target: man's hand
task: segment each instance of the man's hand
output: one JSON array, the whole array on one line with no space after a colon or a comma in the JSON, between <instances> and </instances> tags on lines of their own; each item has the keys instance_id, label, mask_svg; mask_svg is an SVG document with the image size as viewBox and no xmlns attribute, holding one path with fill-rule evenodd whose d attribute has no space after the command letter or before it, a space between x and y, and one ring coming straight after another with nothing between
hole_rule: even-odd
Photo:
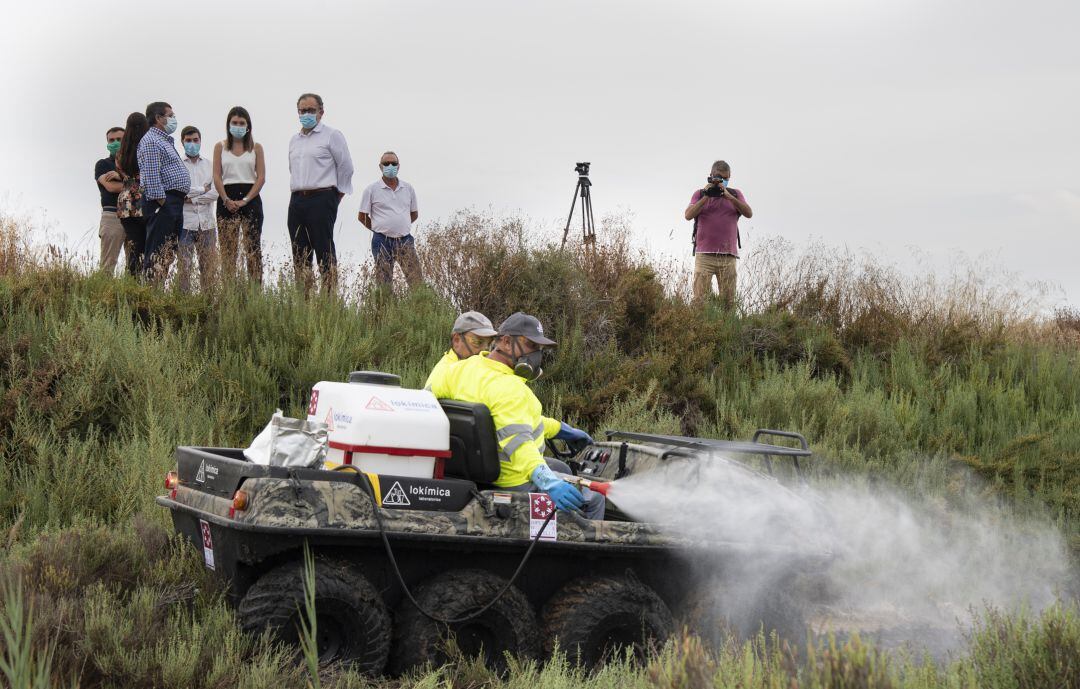
<instances>
[{"instance_id":1,"label":"man's hand","mask_svg":"<svg viewBox=\"0 0 1080 689\"><path fill-rule=\"evenodd\" d=\"M580 512L581 508L584 503L584 499L582 495L575 487L564 481L560 481L544 492L546 492L552 498L557 508L566 511Z\"/></svg>"},{"instance_id":2,"label":"man's hand","mask_svg":"<svg viewBox=\"0 0 1080 689\"><path fill-rule=\"evenodd\" d=\"M154 200L158 203L159 206L163 206L165 203L166 199L164 198Z\"/></svg>"},{"instance_id":3,"label":"man's hand","mask_svg":"<svg viewBox=\"0 0 1080 689\"><path fill-rule=\"evenodd\" d=\"M555 436L555 439L563 440L569 443L573 442L578 443L593 444L594 442L591 436L586 432L563 422L559 431Z\"/></svg>"}]
</instances>

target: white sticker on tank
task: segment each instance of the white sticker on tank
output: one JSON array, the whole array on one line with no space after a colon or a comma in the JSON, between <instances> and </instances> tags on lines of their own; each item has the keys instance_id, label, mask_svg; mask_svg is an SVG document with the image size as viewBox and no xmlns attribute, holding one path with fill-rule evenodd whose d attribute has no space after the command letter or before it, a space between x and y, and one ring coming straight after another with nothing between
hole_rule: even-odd
<instances>
[{"instance_id":1,"label":"white sticker on tank","mask_svg":"<svg viewBox=\"0 0 1080 689\"><path fill-rule=\"evenodd\" d=\"M212 538L209 523L204 520L199 520L202 539L205 565L208 569L215 570L215 563Z\"/></svg>"},{"instance_id":2,"label":"white sticker on tank","mask_svg":"<svg viewBox=\"0 0 1080 689\"><path fill-rule=\"evenodd\" d=\"M530 503L530 538L534 538L543 530L540 540L548 540L553 541L557 540L557 516L554 503L546 493L529 493ZM552 519L545 526L545 522L550 514Z\"/></svg>"},{"instance_id":3,"label":"white sticker on tank","mask_svg":"<svg viewBox=\"0 0 1080 689\"><path fill-rule=\"evenodd\" d=\"M396 481L392 487L383 498L382 505L387 506L410 506L411 502L399 482Z\"/></svg>"},{"instance_id":4,"label":"white sticker on tank","mask_svg":"<svg viewBox=\"0 0 1080 689\"><path fill-rule=\"evenodd\" d=\"M206 465L204 459L200 464L195 478L196 482L201 483L205 483L206 473Z\"/></svg>"}]
</instances>

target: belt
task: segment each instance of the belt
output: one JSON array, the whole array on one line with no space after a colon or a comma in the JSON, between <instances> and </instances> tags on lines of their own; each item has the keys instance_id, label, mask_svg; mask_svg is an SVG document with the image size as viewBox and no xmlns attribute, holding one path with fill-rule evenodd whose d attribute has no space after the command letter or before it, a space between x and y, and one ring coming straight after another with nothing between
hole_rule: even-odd
<instances>
[{"instance_id":1,"label":"belt","mask_svg":"<svg viewBox=\"0 0 1080 689\"><path fill-rule=\"evenodd\" d=\"M111 212L115 213L118 209L114 206L103 206L102 209L103 212Z\"/></svg>"},{"instance_id":2,"label":"belt","mask_svg":"<svg viewBox=\"0 0 1080 689\"><path fill-rule=\"evenodd\" d=\"M311 196L329 191L336 191L336 187L331 186L329 187L325 187L313 189L302 190L298 190L291 192L295 195L299 195L305 197Z\"/></svg>"},{"instance_id":3,"label":"belt","mask_svg":"<svg viewBox=\"0 0 1080 689\"><path fill-rule=\"evenodd\" d=\"M166 196L171 195L175 196L186 197L187 193L186 191L173 189L170 189L165 191Z\"/></svg>"}]
</instances>

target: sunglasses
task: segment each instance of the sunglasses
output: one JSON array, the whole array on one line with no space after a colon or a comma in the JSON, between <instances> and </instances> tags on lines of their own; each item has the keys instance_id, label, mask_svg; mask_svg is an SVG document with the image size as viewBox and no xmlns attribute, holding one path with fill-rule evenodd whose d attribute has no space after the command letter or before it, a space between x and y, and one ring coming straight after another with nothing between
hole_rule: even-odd
<instances>
[{"instance_id":1,"label":"sunglasses","mask_svg":"<svg viewBox=\"0 0 1080 689\"><path fill-rule=\"evenodd\" d=\"M379 164L383 167L395 166L397 166L400 164L397 162L384 162Z\"/></svg>"}]
</instances>

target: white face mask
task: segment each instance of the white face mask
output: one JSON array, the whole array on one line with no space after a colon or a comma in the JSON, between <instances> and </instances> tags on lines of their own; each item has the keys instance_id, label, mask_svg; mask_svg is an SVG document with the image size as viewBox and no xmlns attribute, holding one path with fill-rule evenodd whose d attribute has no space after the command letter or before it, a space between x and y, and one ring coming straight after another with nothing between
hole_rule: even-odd
<instances>
[{"instance_id":1,"label":"white face mask","mask_svg":"<svg viewBox=\"0 0 1080 689\"><path fill-rule=\"evenodd\" d=\"M175 115L166 117L166 123L164 128L164 132L170 135L176 131L177 127L177 119Z\"/></svg>"}]
</instances>

